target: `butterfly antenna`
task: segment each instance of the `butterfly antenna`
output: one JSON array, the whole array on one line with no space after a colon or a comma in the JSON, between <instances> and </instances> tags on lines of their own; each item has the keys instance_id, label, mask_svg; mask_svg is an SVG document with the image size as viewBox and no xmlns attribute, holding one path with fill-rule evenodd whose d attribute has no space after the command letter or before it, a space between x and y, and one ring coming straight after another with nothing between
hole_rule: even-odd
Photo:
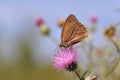
<instances>
[{"instance_id":1,"label":"butterfly antenna","mask_svg":"<svg viewBox=\"0 0 120 80\"><path fill-rule=\"evenodd\" d=\"M49 38L51 41L57 45L58 45L58 42L56 38L50 35Z\"/></svg>"},{"instance_id":2,"label":"butterfly antenna","mask_svg":"<svg viewBox=\"0 0 120 80\"><path fill-rule=\"evenodd\" d=\"M55 49L55 51L56 53L59 48L58 45Z\"/></svg>"}]
</instances>

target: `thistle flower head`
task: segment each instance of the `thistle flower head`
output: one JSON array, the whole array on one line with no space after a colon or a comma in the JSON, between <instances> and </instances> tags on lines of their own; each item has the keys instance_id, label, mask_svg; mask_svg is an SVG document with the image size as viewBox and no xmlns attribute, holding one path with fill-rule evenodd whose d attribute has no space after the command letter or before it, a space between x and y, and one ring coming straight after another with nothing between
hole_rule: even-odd
<instances>
[{"instance_id":1,"label":"thistle flower head","mask_svg":"<svg viewBox=\"0 0 120 80\"><path fill-rule=\"evenodd\" d=\"M72 71L76 69L77 65L77 52L75 51L71 48L65 48L58 51L58 52L54 57L54 66L58 69L64 69L64 68L70 71Z\"/></svg>"},{"instance_id":2,"label":"thistle flower head","mask_svg":"<svg viewBox=\"0 0 120 80\"><path fill-rule=\"evenodd\" d=\"M104 30L104 36L108 38L111 38L115 36L115 32L116 32L115 26L111 25L109 27Z\"/></svg>"},{"instance_id":3,"label":"thistle flower head","mask_svg":"<svg viewBox=\"0 0 120 80\"><path fill-rule=\"evenodd\" d=\"M40 17L39 17L35 19L35 24L40 27L40 25L44 23L43 19Z\"/></svg>"},{"instance_id":4,"label":"thistle flower head","mask_svg":"<svg viewBox=\"0 0 120 80\"><path fill-rule=\"evenodd\" d=\"M98 16L94 14L95 15L91 15L90 20L91 23L96 23L98 19Z\"/></svg>"},{"instance_id":5,"label":"thistle flower head","mask_svg":"<svg viewBox=\"0 0 120 80\"><path fill-rule=\"evenodd\" d=\"M60 27L62 27L65 22L65 19L61 17L57 19L57 25Z\"/></svg>"}]
</instances>

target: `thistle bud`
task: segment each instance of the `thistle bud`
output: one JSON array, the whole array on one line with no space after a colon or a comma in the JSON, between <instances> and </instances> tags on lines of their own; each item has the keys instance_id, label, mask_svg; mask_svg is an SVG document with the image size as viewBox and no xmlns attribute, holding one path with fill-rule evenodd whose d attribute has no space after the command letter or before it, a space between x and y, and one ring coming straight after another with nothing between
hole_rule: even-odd
<instances>
[{"instance_id":1,"label":"thistle bud","mask_svg":"<svg viewBox=\"0 0 120 80\"><path fill-rule=\"evenodd\" d=\"M50 34L50 30L45 24L41 24L43 25L40 25L40 30L41 34L45 35L49 35Z\"/></svg>"},{"instance_id":2,"label":"thistle bud","mask_svg":"<svg viewBox=\"0 0 120 80\"><path fill-rule=\"evenodd\" d=\"M57 21L57 25L60 27L62 27L65 21L63 18L59 18Z\"/></svg>"}]
</instances>

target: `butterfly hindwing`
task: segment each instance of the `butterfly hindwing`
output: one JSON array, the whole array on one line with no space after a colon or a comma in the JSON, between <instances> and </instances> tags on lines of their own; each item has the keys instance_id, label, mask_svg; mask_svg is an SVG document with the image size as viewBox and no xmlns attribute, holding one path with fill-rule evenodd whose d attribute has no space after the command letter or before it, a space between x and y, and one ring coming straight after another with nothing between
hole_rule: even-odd
<instances>
[{"instance_id":1,"label":"butterfly hindwing","mask_svg":"<svg viewBox=\"0 0 120 80\"><path fill-rule=\"evenodd\" d=\"M73 27L74 27L72 30L72 35L70 37L68 42L67 42L70 46L74 44L79 42L88 36L88 34L87 30L84 26L84 25L79 22L80 23L76 23Z\"/></svg>"}]
</instances>

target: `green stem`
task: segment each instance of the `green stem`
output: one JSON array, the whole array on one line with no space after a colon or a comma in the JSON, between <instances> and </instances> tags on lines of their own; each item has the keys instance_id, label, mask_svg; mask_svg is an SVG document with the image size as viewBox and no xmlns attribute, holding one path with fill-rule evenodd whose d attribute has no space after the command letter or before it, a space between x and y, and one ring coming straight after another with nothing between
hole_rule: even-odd
<instances>
[{"instance_id":1,"label":"green stem","mask_svg":"<svg viewBox=\"0 0 120 80\"><path fill-rule=\"evenodd\" d=\"M117 67L120 61L120 57L119 57L116 59L117 61L110 71L105 75L105 77L109 76ZM115 46L119 54L120 54L120 49L117 43L114 38L112 38L110 39Z\"/></svg>"},{"instance_id":2,"label":"green stem","mask_svg":"<svg viewBox=\"0 0 120 80\"><path fill-rule=\"evenodd\" d=\"M112 38L111 40L113 44L114 44L119 54L120 54L120 49L118 45L114 39Z\"/></svg>"},{"instance_id":3,"label":"green stem","mask_svg":"<svg viewBox=\"0 0 120 80\"><path fill-rule=\"evenodd\" d=\"M82 80L78 72L77 71L76 69L75 71L74 71L77 76L79 79L80 80Z\"/></svg>"},{"instance_id":4,"label":"green stem","mask_svg":"<svg viewBox=\"0 0 120 80\"><path fill-rule=\"evenodd\" d=\"M106 77L110 75L117 67L120 61L120 57L116 58L118 59L116 63L112 68L105 76Z\"/></svg>"}]
</instances>

